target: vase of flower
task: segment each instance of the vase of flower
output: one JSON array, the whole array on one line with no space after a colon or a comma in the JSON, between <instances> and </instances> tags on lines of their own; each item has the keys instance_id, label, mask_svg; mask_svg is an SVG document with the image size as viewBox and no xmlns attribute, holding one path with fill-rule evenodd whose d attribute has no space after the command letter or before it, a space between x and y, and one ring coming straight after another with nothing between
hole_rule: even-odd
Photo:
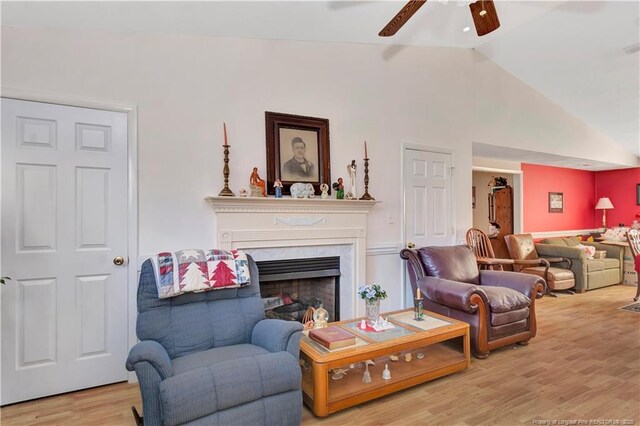
<instances>
[{"instance_id":1,"label":"vase of flower","mask_svg":"<svg viewBox=\"0 0 640 426\"><path fill-rule=\"evenodd\" d=\"M358 292L359 297L365 300L366 314L366 321L371 325L376 322L380 314L380 301L388 296L387 295L386 291L377 284L364 285L359 287Z\"/></svg>"},{"instance_id":2,"label":"vase of flower","mask_svg":"<svg viewBox=\"0 0 640 426\"><path fill-rule=\"evenodd\" d=\"M372 324L378 319L380 311L380 299L375 299L371 300L367 299L365 300L366 314L366 319L367 323Z\"/></svg>"}]
</instances>

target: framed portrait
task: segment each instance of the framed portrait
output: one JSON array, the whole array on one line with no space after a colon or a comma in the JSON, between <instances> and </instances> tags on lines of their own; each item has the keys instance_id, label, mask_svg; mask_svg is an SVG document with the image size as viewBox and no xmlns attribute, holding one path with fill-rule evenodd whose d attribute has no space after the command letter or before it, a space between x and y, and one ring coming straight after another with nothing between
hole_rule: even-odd
<instances>
[{"instance_id":1,"label":"framed portrait","mask_svg":"<svg viewBox=\"0 0 640 426\"><path fill-rule=\"evenodd\" d=\"M548 192L549 204L549 213L563 213L563 193L559 192Z\"/></svg>"},{"instance_id":2,"label":"framed portrait","mask_svg":"<svg viewBox=\"0 0 640 426\"><path fill-rule=\"evenodd\" d=\"M290 188L293 183L299 182L312 184L316 194L321 194L320 185L326 182L331 188L330 167L329 136L329 120L326 119L271 112L265 112L266 132L267 176L267 188L268 194L275 194L274 181L281 180L283 194L290 194Z\"/></svg>"}]
</instances>

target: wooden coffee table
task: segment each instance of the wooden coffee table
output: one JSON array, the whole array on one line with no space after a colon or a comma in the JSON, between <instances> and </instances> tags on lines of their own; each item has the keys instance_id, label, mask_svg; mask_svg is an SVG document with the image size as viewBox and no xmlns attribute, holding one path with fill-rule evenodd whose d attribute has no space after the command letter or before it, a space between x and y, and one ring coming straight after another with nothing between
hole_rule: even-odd
<instances>
[{"instance_id":1,"label":"wooden coffee table","mask_svg":"<svg viewBox=\"0 0 640 426\"><path fill-rule=\"evenodd\" d=\"M330 323L339 326L357 335L356 344L349 347L329 350L312 340L303 332L300 347L300 361L302 368L302 387L304 403L318 416L323 417L343 409L468 368L470 364L469 324L434 313L424 312L424 321L418 322L413 319L413 309L382 314L397 328L380 332L361 331L357 327L361 319ZM362 382L366 360L373 360L376 365L368 368L371 378L371 383ZM392 379L386 380L381 377L386 363L389 367ZM399 356L398 362L390 360L391 355ZM404 360L407 354L411 355L411 361Z\"/></svg>"}]
</instances>

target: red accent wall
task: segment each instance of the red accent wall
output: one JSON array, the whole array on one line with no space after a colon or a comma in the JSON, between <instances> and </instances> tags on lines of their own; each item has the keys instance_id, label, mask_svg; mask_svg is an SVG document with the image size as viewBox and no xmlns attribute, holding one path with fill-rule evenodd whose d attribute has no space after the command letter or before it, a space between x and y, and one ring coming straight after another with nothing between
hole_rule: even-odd
<instances>
[{"instance_id":1,"label":"red accent wall","mask_svg":"<svg viewBox=\"0 0 640 426\"><path fill-rule=\"evenodd\" d=\"M591 229L596 227L594 210L596 189L596 172L564 168L522 163L520 168L523 172L523 229L524 233L568 230ZM564 203L563 213L549 213L548 198L549 192L562 192Z\"/></svg>"},{"instance_id":2,"label":"red accent wall","mask_svg":"<svg viewBox=\"0 0 640 426\"><path fill-rule=\"evenodd\" d=\"M595 202L602 197L609 197L615 209L607 210L607 227L613 227L622 222L625 226L630 226L634 219L634 215L640 211L640 206L636 205L636 185L640 183L640 168L625 169L596 172L596 193ZM602 217L601 211L597 211L596 218L597 227L601 225Z\"/></svg>"}]
</instances>

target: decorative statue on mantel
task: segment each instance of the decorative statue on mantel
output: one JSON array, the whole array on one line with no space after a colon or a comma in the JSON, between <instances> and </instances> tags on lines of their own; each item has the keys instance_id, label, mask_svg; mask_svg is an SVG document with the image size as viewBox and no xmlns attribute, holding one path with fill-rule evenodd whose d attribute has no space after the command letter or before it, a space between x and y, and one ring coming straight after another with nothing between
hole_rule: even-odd
<instances>
[{"instance_id":1,"label":"decorative statue on mantel","mask_svg":"<svg viewBox=\"0 0 640 426\"><path fill-rule=\"evenodd\" d=\"M352 160L351 164L347 166L347 170L349 174L350 178L350 189L348 193L346 194L346 198L352 200L357 199L356 182L356 161Z\"/></svg>"},{"instance_id":2,"label":"decorative statue on mantel","mask_svg":"<svg viewBox=\"0 0 640 426\"><path fill-rule=\"evenodd\" d=\"M279 180L281 179L276 179L273 186L274 186L275 190L275 198L282 198L282 188L283 186L281 181Z\"/></svg>"},{"instance_id":3,"label":"decorative statue on mantel","mask_svg":"<svg viewBox=\"0 0 640 426\"><path fill-rule=\"evenodd\" d=\"M328 193L329 187L326 183L322 183L320 186L321 194L321 199L328 199L329 195Z\"/></svg>"},{"instance_id":4,"label":"decorative statue on mantel","mask_svg":"<svg viewBox=\"0 0 640 426\"><path fill-rule=\"evenodd\" d=\"M344 190L343 179L339 177L336 183L335 181L332 185L333 188L336 192L336 199L343 199L344 197Z\"/></svg>"},{"instance_id":5,"label":"decorative statue on mantel","mask_svg":"<svg viewBox=\"0 0 640 426\"><path fill-rule=\"evenodd\" d=\"M258 173L258 168L254 166L250 179L251 197L266 197L266 185L265 181L261 179Z\"/></svg>"}]
</instances>

